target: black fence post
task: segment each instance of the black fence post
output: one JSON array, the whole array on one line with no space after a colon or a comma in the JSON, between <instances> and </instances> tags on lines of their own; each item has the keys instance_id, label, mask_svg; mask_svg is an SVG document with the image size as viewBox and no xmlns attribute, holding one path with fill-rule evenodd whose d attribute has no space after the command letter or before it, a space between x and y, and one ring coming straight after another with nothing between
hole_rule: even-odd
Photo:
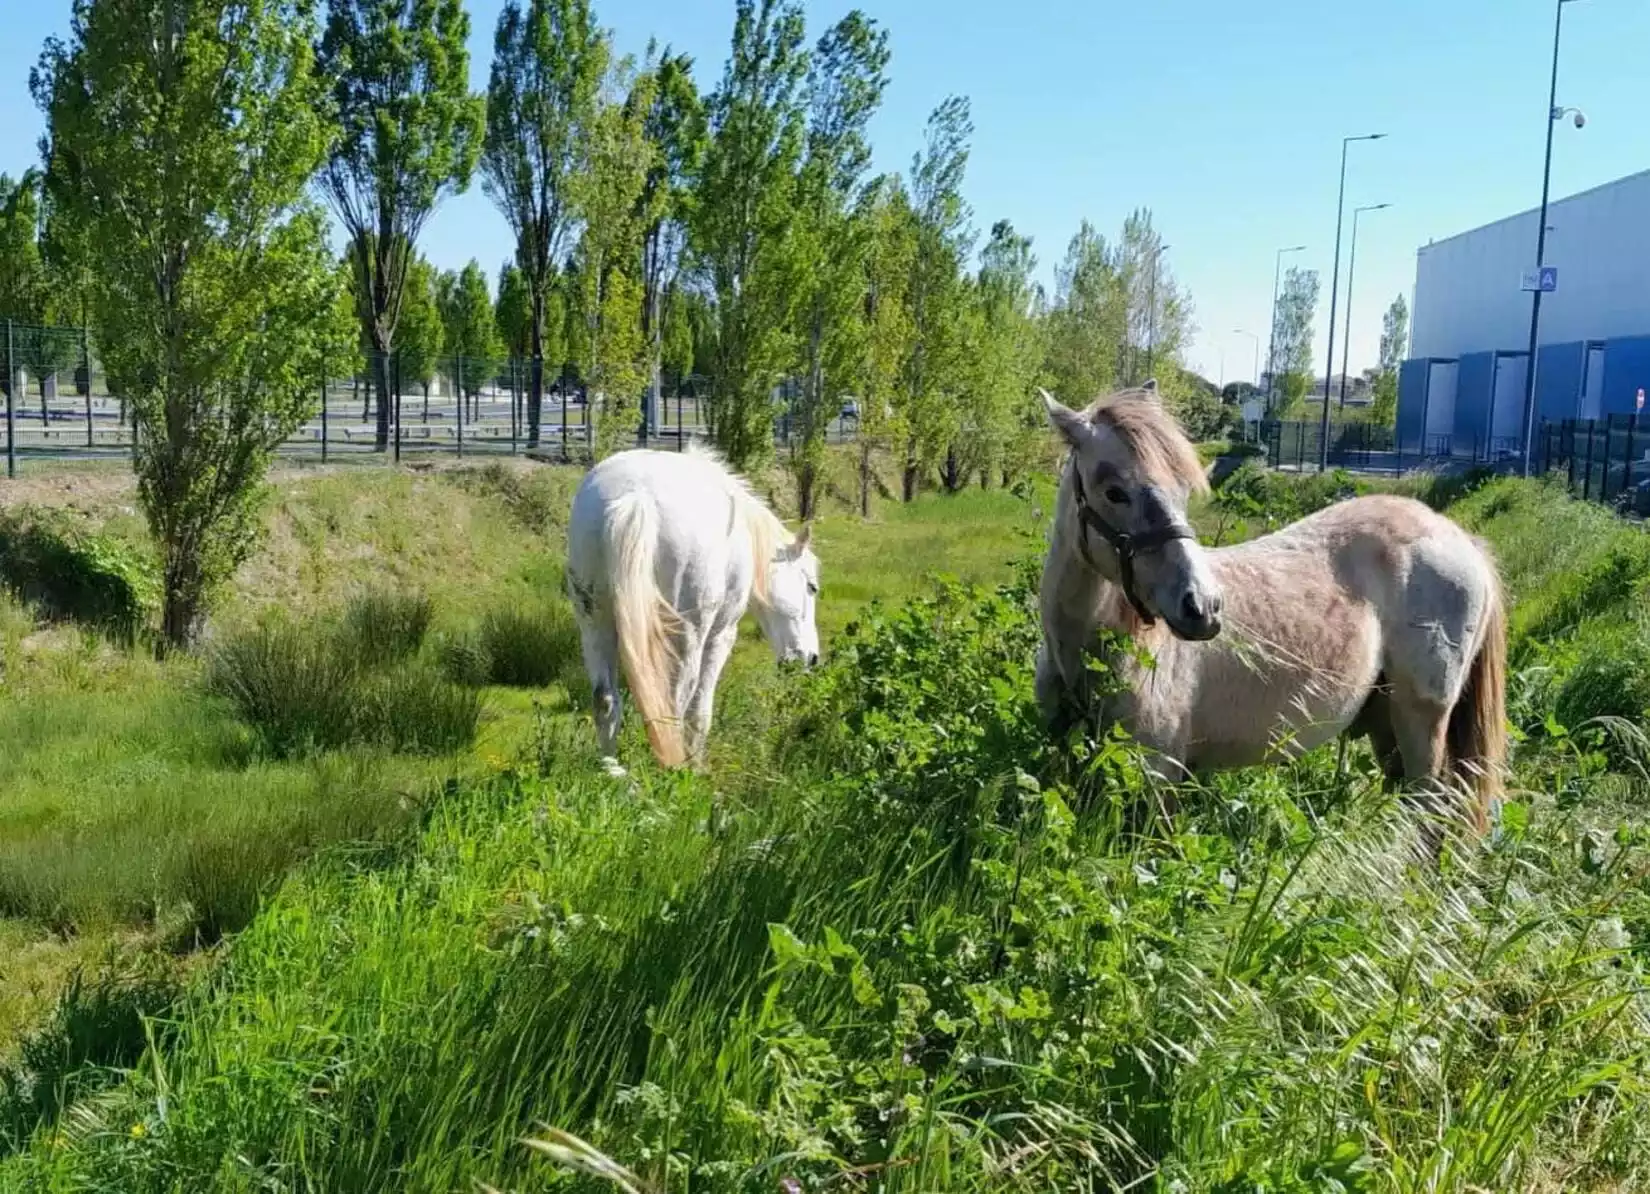
<instances>
[{"instance_id":1,"label":"black fence post","mask_svg":"<svg viewBox=\"0 0 1650 1194\"><path fill-rule=\"evenodd\" d=\"M1591 479L1593 463L1594 443L1596 436L1596 420L1590 419L1587 422L1587 444L1583 485L1583 500L1590 500L1591 492Z\"/></svg>"},{"instance_id":2,"label":"black fence post","mask_svg":"<svg viewBox=\"0 0 1650 1194\"><path fill-rule=\"evenodd\" d=\"M393 420L394 424L393 443L393 462L398 465L401 458L402 436L402 401L399 351L392 355L393 387Z\"/></svg>"},{"instance_id":3,"label":"black fence post","mask_svg":"<svg viewBox=\"0 0 1650 1194\"><path fill-rule=\"evenodd\" d=\"M321 428L320 445L322 462L326 464L328 457L329 407L328 396L328 376L326 360L323 352L321 364L320 383L320 408Z\"/></svg>"},{"instance_id":4,"label":"black fence post","mask_svg":"<svg viewBox=\"0 0 1650 1194\"><path fill-rule=\"evenodd\" d=\"M87 446L90 450L95 446L91 386L92 378L89 351L89 332L84 326L81 331L82 364L85 379L84 404L87 429Z\"/></svg>"},{"instance_id":5,"label":"black fence post","mask_svg":"<svg viewBox=\"0 0 1650 1194\"><path fill-rule=\"evenodd\" d=\"M1628 422L1623 461L1623 471L1622 492L1628 493L1631 499L1633 464L1633 454L1637 420L1637 412L1628 415Z\"/></svg>"},{"instance_id":6,"label":"black fence post","mask_svg":"<svg viewBox=\"0 0 1650 1194\"><path fill-rule=\"evenodd\" d=\"M462 354L455 354L455 387L457 402L457 454L461 459L463 455L465 410L465 398L463 382Z\"/></svg>"},{"instance_id":7,"label":"black fence post","mask_svg":"<svg viewBox=\"0 0 1650 1194\"><path fill-rule=\"evenodd\" d=\"M510 359L510 403L511 425L510 449L512 456L517 452L518 419L519 377L518 360L513 355Z\"/></svg>"},{"instance_id":8,"label":"black fence post","mask_svg":"<svg viewBox=\"0 0 1650 1194\"><path fill-rule=\"evenodd\" d=\"M16 478L15 425L15 401L16 373L14 361L14 338L12 321L8 319L6 323L5 385L6 407L7 457L7 472L9 478Z\"/></svg>"}]
</instances>

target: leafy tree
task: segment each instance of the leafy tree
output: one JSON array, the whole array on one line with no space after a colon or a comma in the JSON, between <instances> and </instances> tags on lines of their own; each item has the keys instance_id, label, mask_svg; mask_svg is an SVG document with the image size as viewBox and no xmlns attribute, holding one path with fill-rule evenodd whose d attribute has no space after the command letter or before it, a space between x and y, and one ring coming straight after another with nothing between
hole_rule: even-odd
<instances>
[{"instance_id":1,"label":"leafy tree","mask_svg":"<svg viewBox=\"0 0 1650 1194\"><path fill-rule=\"evenodd\" d=\"M686 327L671 328L670 296L675 290L685 255L688 218L694 194L693 187L701 169L706 149L705 109L691 75L692 60L685 55L669 53L668 48L648 69L654 80L644 123L644 135L652 148L652 163L638 201L638 217L643 227L641 284L643 288L642 329L649 351L648 426L658 418L658 404L663 398L663 374L673 350L677 361L683 360ZM654 62L654 49L649 46L649 63ZM666 344L674 333L674 345Z\"/></svg>"},{"instance_id":2,"label":"leafy tree","mask_svg":"<svg viewBox=\"0 0 1650 1194\"><path fill-rule=\"evenodd\" d=\"M862 517L869 517L873 452L879 447L906 442L905 404L900 400L906 362L911 353L914 331L908 296L917 252L918 224L907 192L898 176L883 176L874 181L868 191L867 208L868 247L863 263L865 275L864 329L857 381L861 400L857 439L859 447L859 503Z\"/></svg>"},{"instance_id":3,"label":"leafy tree","mask_svg":"<svg viewBox=\"0 0 1650 1194\"><path fill-rule=\"evenodd\" d=\"M713 293L715 320L712 366L715 401L713 434L732 466L743 469L768 457L773 447L773 389L794 357L791 342L795 296L791 230L796 215L795 188L805 129L800 95L806 69L801 8L790 0L737 0L731 55L720 85L708 101L710 140L690 219L693 250Z\"/></svg>"},{"instance_id":4,"label":"leafy tree","mask_svg":"<svg viewBox=\"0 0 1650 1194\"><path fill-rule=\"evenodd\" d=\"M829 423L849 385L863 299L862 257L866 247L866 224L856 213L871 155L865 129L881 102L889 57L887 33L856 9L821 37L810 63L806 94L809 125L806 152L798 187L799 217L794 228L803 366L792 448L792 466L797 482L801 517L813 517L816 485Z\"/></svg>"},{"instance_id":5,"label":"leafy tree","mask_svg":"<svg viewBox=\"0 0 1650 1194\"><path fill-rule=\"evenodd\" d=\"M495 305L495 321L505 351L511 356L525 358L532 352L532 317L531 298L523 274L514 263L507 263L500 269L497 299Z\"/></svg>"},{"instance_id":6,"label":"leafy tree","mask_svg":"<svg viewBox=\"0 0 1650 1194\"><path fill-rule=\"evenodd\" d=\"M601 84L611 55L607 39L595 24L588 0L526 0L506 0L495 29L494 57L489 80L485 146L482 156L483 187L508 221L516 237L516 261L529 298L529 351L532 361L527 412L529 446L540 442L545 366L552 358L545 352L551 288L555 271L579 216L571 191L585 172Z\"/></svg>"},{"instance_id":7,"label":"leafy tree","mask_svg":"<svg viewBox=\"0 0 1650 1194\"><path fill-rule=\"evenodd\" d=\"M31 170L15 181L5 174L0 174L0 319L31 324L43 322L50 287L40 245L40 200L42 181L39 171Z\"/></svg>"},{"instance_id":8,"label":"leafy tree","mask_svg":"<svg viewBox=\"0 0 1650 1194\"><path fill-rule=\"evenodd\" d=\"M1166 393L1173 384L1173 369L1192 332L1189 300L1177 284L1166 256L1161 235L1155 230L1150 209L1137 209L1126 219L1119 244L1117 268L1126 303L1125 338L1122 355L1125 377L1130 385L1145 381L1148 373L1159 373L1159 388Z\"/></svg>"},{"instance_id":9,"label":"leafy tree","mask_svg":"<svg viewBox=\"0 0 1650 1194\"><path fill-rule=\"evenodd\" d=\"M1319 279L1317 271L1292 268L1286 272L1277 306L1274 374L1271 389L1272 415L1295 412L1311 384L1313 323L1319 295Z\"/></svg>"},{"instance_id":10,"label":"leafy tree","mask_svg":"<svg viewBox=\"0 0 1650 1194\"><path fill-rule=\"evenodd\" d=\"M485 274L478 262L473 259L460 271L445 271L436 281L436 303L442 327L442 340L446 355L442 361L455 381L455 390L470 398L476 398L495 371L502 352Z\"/></svg>"},{"instance_id":11,"label":"leafy tree","mask_svg":"<svg viewBox=\"0 0 1650 1194\"><path fill-rule=\"evenodd\" d=\"M312 19L303 0L198 0L186 6L147 0L75 0L68 42L49 40L30 85L48 118L47 179L51 203L97 253L89 297L110 370L123 379L140 433L136 462L140 500L162 557L164 641L177 646L192 641L214 590L246 558L256 538L262 478L276 446L301 424L315 403L315 381L336 329L334 276L326 249L324 215L307 199L307 186L328 151L325 101L311 64Z\"/></svg>"},{"instance_id":12,"label":"leafy tree","mask_svg":"<svg viewBox=\"0 0 1650 1194\"><path fill-rule=\"evenodd\" d=\"M390 365L406 281L422 227L443 197L467 189L476 165L484 123L483 100L468 91L468 18L461 0L327 0L328 20L318 48L319 69L331 88L333 109L340 128L320 178L349 240L365 338L375 353L374 374L378 391L377 446L381 451L388 445L390 424Z\"/></svg>"},{"instance_id":13,"label":"leafy tree","mask_svg":"<svg viewBox=\"0 0 1650 1194\"><path fill-rule=\"evenodd\" d=\"M1127 314L1123 286L1104 237L1085 219L1068 245L1063 263L1057 268L1055 300L1047 318L1047 343L1046 372L1054 393L1064 402L1080 406L1112 388L1118 376L1119 355L1126 338Z\"/></svg>"},{"instance_id":14,"label":"leafy tree","mask_svg":"<svg viewBox=\"0 0 1650 1194\"><path fill-rule=\"evenodd\" d=\"M645 72L637 75L627 61L615 66L592 128L588 170L575 180L574 194L585 223L577 250L579 334L574 350L587 386L587 418L597 420L594 446L598 458L606 456L636 434L640 395L647 381L649 351L643 331L642 241L648 215L639 205L657 152L646 136L646 118L654 103L655 76Z\"/></svg>"},{"instance_id":15,"label":"leafy tree","mask_svg":"<svg viewBox=\"0 0 1650 1194\"><path fill-rule=\"evenodd\" d=\"M1381 426L1392 426L1396 422L1399 371L1407 344L1409 312L1406 300L1401 294L1396 296L1384 315L1382 333L1379 346L1379 361L1373 384L1373 400L1371 410L1371 421Z\"/></svg>"},{"instance_id":16,"label":"leafy tree","mask_svg":"<svg viewBox=\"0 0 1650 1194\"><path fill-rule=\"evenodd\" d=\"M424 404L424 418L428 418L430 388L437 374L439 360L444 348L444 321L436 302L436 272L427 260L419 256L411 263L405 285L397 337L398 363L402 384L416 384L421 387Z\"/></svg>"},{"instance_id":17,"label":"leafy tree","mask_svg":"<svg viewBox=\"0 0 1650 1194\"><path fill-rule=\"evenodd\" d=\"M966 98L952 96L931 113L926 129L924 149L914 158L911 190L917 237L911 284L906 298L911 307L913 345L906 363L904 393L906 443L902 473L902 495L907 502L915 496L919 472L945 456L944 482L953 491L963 482L955 450L958 404L967 379L967 313L971 301L962 267L974 239L961 189L968 158L968 142L973 130Z\"/></svg>"},{"instance_id":18,"label":"leafy tree","mask_svg":"<svg viewBox=\"0 0 1650 1194\"><path fill-rule=\"evenodd\" d=\"M1044 355L1044 339L1039 319L1040 294L1033 278L1036 262L1030 238L1019 234L1008 220L995 223L982 255L975 295L979 306L979 340L975 357L976 378L962 413L959 447L965 471L978 476L983 487L995 472L1007 477L1019 470L1046 439L1034 389Z\"/></svg>"}]
</instances>

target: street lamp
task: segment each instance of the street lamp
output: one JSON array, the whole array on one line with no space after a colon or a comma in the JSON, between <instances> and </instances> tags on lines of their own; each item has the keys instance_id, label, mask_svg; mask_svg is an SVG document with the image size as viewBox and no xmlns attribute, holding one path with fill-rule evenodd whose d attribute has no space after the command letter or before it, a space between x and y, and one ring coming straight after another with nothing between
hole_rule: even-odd
<instances>
[{"instance_id":1,"label":"street lamp","mask_svg":"<svg viewBox=\"0 0 1650 1194\"><path fill-rule=\"evenodd\" d=\"M1260 373L1260 338L1257 334L1242 328L1234 328L1233 333L1251 338L1254 343L1254 383L1257 393Z\"/></svg>"},{"instance_id":2,"label":"street lamp","mask_svg":"<svg viewBox=\"0 0 1650 1194\"><path fill-rule=\"evenodd\" d=\"M1539 326L1542 298L1539 277L1544 261L1550 186L1554 126L1567 115L1572 116L1574 125L1578 130L1585 126L1586 116L1577 109L1558 107L1556 95L1563 10L1565 4L1573 0L1556 0L1554 34L1544 160L1542 196L1539 215L1536 254L1537 285L1533 291L1525 385L1523 424L1523 452L1522 473L1527 478L1531 471L1534 424Z\"/></svg>"},{"instance_id":3,"label":"street lamp","mask_svg":"<svg viewBox=\"0 0 1650 1194\"><path fill-rule=\"evenodd\" d=\"M1267 404L1269 413L1275 403L1277 370L1276 353L1276 336L1277 330L1276 313L1281 275L1281 262L1284 255L1304 251L1305 244L1278 249L1276 258L1268 356L1268 375L1269 379Z\"/></svg>"},{"instance_id":4,"label":"street lamp","mask_svg":"<svg viewBox=\"0 0 1650 1194\"><path fill-rule=\"evenodd\" d=\"M1332 275L1331 305L1329 315L1326 372L1320 428L1320 471L1327 471L1329 438L1329 394L1333 373L1335 321L1337 311L1339 255L1344 209L1344 195L1347 157L1349 145L1355 141L1372 141L1384 138L1384 133L1343 137L1335 248Z\"/></svg>"},{"instance_id":5,"label":"street lamp","mask_svg":"<svg viewBox=\"0 0 1650 1194\"><path fill-rule=\"evenodd\" d=\"M1147 377L1151 378L1153 374L1156 320L1156 288L1160 256L1169 249L1170 245L1160 243L1151 254L1151 269L1148 300L1149 308L1148 348L1147 361Z\"/></svg>"},{"instance_id":6,"label":"street lamp","mask_svg":"<svg viewBox=\"0 0 1650 1194\"><path fill-rule=\"evenodd\" d=\"M1362 212L1382 210L1391 207L1389 202L1355 208L1354 219L1349 255L1348 288L1348 303L1345 320L1343 339L1343 367L1341 373L1341 384L1338 404L1340 409L1344 410L1346 395L1352 309L1359 216Z\"/></svg>"}]
</instances>

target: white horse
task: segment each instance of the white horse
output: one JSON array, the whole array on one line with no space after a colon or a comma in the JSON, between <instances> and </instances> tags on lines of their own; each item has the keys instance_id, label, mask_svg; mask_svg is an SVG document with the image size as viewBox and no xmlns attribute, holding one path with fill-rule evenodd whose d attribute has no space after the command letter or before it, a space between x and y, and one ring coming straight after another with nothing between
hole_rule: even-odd
<instances>
[{"instance_id":1,"label":"white horse","mask_svg":"<svg viewBox=\"0 0 1650 1194\"><path fill-rule=\"evenodd\" d=\"M1467 794L1460 807L1468 826L1481 832L1500 787L1506 744L1504 705L1505 617L1497 569L1483 546L1454 522L1413 499L1379 494L1340 502L1265 537L1213 551L1200 547L1186 518L1188 495L1206 486L1196 453L1148 384L1074 412L1043 393L1051 421L1071 450L1060 488L1041 590L1043 640L1035 674L1039 704L1055 728L1090 709L1085 659L1102 627L1128 634L1155 657L1150 670L1121 655L1109 660L1130 686L1103 711L1170 767L1169 778L1285 758L1348 733L1368 735L1389 779Z\"/></svg>"},{"instance_id":2,"label":"white horse","mask_svg":"<svg viewBox=\"0 0 1650 1194\"><path fill-rule=\"evenodd\" d=\"M601 461L583 479L573 499L568 547L567 584L580 630L585 667L592 683L597 737L607 770L621 776L615 744L622 717L618 683L620 671L644 721L653 754L667 768L702 760L711 720L715 686L736 642L740 620L750 606L780 661L818 662L819 642L815 619L820 570L807 527L794 537L742 480L705 448L679 453L639 449L620 452Z\"/></svg>"}]
</instances>

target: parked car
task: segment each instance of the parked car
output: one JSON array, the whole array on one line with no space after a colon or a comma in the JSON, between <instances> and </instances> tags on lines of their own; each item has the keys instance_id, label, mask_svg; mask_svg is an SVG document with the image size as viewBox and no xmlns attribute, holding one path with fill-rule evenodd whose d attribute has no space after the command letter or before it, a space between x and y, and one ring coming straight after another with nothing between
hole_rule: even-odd
<instances>
[{"instance_id":1,"label":"parked car","mask_svg":"<svg viewBox=\"0 0 1650 1194\"><path fill-rule=\"evenodd\" d=\"M840 418L858 420L860 416L860 409L856 398L848 398L843 401L840 410Z\"/></svg>"}]
</instances>

